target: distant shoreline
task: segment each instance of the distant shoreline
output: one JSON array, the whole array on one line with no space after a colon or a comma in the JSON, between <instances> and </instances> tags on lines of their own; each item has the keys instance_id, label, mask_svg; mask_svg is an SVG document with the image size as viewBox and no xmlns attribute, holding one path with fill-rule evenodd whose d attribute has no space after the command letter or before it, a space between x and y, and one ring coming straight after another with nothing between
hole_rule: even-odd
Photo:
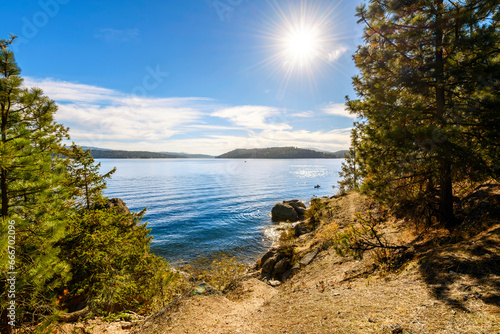
<instances>
[{"instance_id":1,"label":"distant shoreline","mask_svg":"<svg viewBox=\"0 0 500 334\"><path fill-rule=\"evenodd\" d=\"M344 158L344 154L349 151L343 150L335 152L330 152L299 148L295 147L277 147L253 149L238 149L216 156L201 154L178 153L170 152L129 151L123 150L115 150L92 147L82 147L83 149L88 150L94 159L340 159Z\"/></svg>"}]
</instances>

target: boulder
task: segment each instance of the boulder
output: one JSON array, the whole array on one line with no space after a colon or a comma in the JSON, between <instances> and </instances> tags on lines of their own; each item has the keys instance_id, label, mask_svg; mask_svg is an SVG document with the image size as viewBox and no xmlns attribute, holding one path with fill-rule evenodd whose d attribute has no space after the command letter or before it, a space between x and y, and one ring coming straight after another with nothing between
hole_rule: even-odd
<instances>
[{"instance_id":1,"label":"boulder","mask_svg":"<svg viewBox=\"0 0 500 334\"><path fill-rule=\"evenodd\" d=\"M299 220L299 216L297 212L291 205L287 204L278 203L273 207L271 212L272 214L272 220L277 222L282 221L289 221L294 222Z\"/></svg>"},{"instance_id":2,"label":"boulder","mask_svg":"<svg viewBox=\"0 0 500 334\"><path fill-rule=\"evenodd\" d=\"M300 270L300 265L298 264L296 264L291 268L290 273L292 275L293 275L297 274Z\"/></svg>"},{"instance_id":3,"label":"boulder","mask_svg":"<svg viewBox=\"0 0 500 334\"><path fill-rule=\"evenodd\" d=\"M278 248L275 246L271 248L257 261L258 266L256 267L261 268L266 261L270 258L276 256L276 255L278 252Z\"/></svg>"},{"instance_id":4,"label":"boulder","mask_svg":"<svg viewBox=\"0 0 500 334\"><path fill-rule=\"evenodd\" d=\"M309 265L316 256L320 250L316 249L306 254L299 262L300 266L303 267Z\"/></svg>"},{"instance_id":5,"label":"boulder","mask_svg":"<svg viewBox=\"0 0 500 334\"><path fill-rule=\"evenodd\" d=\"M284 204L287 204L293 207L299 216L303 216L305 213L306 209L306 205L302 202L296 199L292 200L283 201Z\"/></svg>"},{"instance_id":6,"label":"boulder","mask_svg":"<svg viewBox=\"0 0 500 334\"><path fill-rule=\"evenodd\" d=\"M262 265L262 271L269 274L273 273L274 268L276 263L278 262L279 258L277 254L275 254L275 255L267 259Z\"/></svg>"},{"instance_id":7,"label":"boulder","mask_svg":"<svg viewBox=\"0 0 500 334\"><path fill-rule=\"evenodd\" d=\"M304 221L297 223L294 227L294 233L295 237L299 237L300 236L308 233L312 231L312 226L310 222L306 221Z\"/></svg>"},{"instance_id":8,"label":"boulder","mask_svg":"<svg viewBox=\"0 0 500 334\"><path fill-rule=\"evenodd\" d=\"M104 205L97 205L98 210L99 209L104 208L116 208L117 213L120 214L130 214L130 211L123 200L119 198L112 198L107 201Z\"/></svg>"},{"instance_id":9,"label":"boulder","mask_svg":"<svg viewBox=\"0 0 500 334\"><path fill-rule=\"evenodd\" d=\"M288 270L290 266L289 259L287 258L283 258L277 262L274 266L273 270L273 274L281 274Z\"/></svg>"}]
</instances>

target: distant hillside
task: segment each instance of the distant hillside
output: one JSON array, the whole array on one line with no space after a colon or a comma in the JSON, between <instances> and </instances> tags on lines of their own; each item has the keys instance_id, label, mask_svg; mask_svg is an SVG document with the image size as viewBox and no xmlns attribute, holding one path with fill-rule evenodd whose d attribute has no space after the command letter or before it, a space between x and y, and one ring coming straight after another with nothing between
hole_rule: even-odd
<instances>
[{"instance_id":1,"label":"distant hillside","mask_svg":"<svg viewBox=\"0 0 500 334\"><path fill-rule=\"evenodd\" d=\"M168 152L159 152L137 151L116 150L106 149L94 147L85 147L81 147L86 150L89 149L91 150L91 155L96 159L161 159L184 158L214 158L214 156L199 154L176 153Z\"/></svg>"},{"instance_id":2,"label":"distant hillside","mask_svg":"<svg viewBox=\"0 0 500 334\"><path fill-rule=\"evenodd\" d=\"M345 150L331 153L329 152L324 152L308 149L304 149L293 147L270 147L272 148L254 149L236 149L216 157L217 158L249 159L316 159L321 158L328 159L343 158L345 153L349 152Z\"/></svg>"},{"instance_id":3,"label":"distant hillside","mask_svg":"<svg viewBox=\"0 0 500 334\"><path fill-rule=\"evenodd\" d=\"M156 159L179 158L185 158L182 156L170 155L170 154L154 152L136 151L114 150L101 150L91 149L91 155L96 159Z\"/></svg>"},{"instance_id":4,"label":"distant hillside","mask_svg":"<svg viewBox=\"0 0 500 334\"><path fill-rule=\"evenodd\" d=\"M174 155L180 158L214 158L216 157L212 155L200 154L190 154L186 153L168 152L160 152L162 153L172 155Z\"/></svg>"}]
</instances>

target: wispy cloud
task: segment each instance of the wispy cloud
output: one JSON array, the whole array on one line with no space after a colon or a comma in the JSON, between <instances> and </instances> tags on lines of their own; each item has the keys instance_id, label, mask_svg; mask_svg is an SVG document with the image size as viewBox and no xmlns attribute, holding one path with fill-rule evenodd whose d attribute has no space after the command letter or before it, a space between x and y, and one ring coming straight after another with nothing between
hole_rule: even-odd
<instances>
[{"instance_id":1,"label":"wispy cloud","mask_svg":"<svg viewBox=\"0 0 500 334\"><path fill-rule=\"evenodd\" d=\"M24 77L24 85L28 87L39 87L43 89L44 93L52 99L61 102L71 102L75 103L90 102L109 102L114 100L120 98L120 94L114 90L88 85L55 80L50 78L42 79L36 79L28 77Z\"/></svg>"},{"instance_id":2,"label":"wispy cloud","mask_svg":"<svg viewBox=\"0 0 500 334\"><path fill-rule=\"evenodd\" d=\"M337 60L345 54L348 50L348 48L342 45L338 45L336 48L331 50L328 54L328 60L329 62L333 62Z\"/></svg>"},{"instance_id":3,"label":"wispy cloud","mask_svg":"<svg viewBox=\"0 0 500 334\"><path fill-rule=\"evenodd\" d=\"M275 107L252 105L231 106L223 105L212 99L200 97L176 97L162 98L130 96L114 90L83 84L47 79L25 78L25 86L42 88L45 94L58 102L59 110L56 115L56 120L69 127L72 140L81 145L127 150L182 151L192 153L204 153L217 155L236 148L248 148L278 146L294 146L327 150L338 150L348 148L350 140L350 129L342 129L327 131L294 130L287 122L294 117L311 117L315 114L311 111L293 113L288 115ZM332 114L337 110L344 109L330 103L323 111Z\"/></svg>"},{"instance_id":4,"label":"wispy cloud","mask_svg":"<svg viewBox=\"0 0 500 334\"><path fill-rule=\"evenodd\" d=\"M228 134L214 135L209 135L199 138L177 139L170 139L162 142L142 141L135 142L133 146L136 150L165 151L177 151L218 155L236 148L262 148L269 147L290 146L319 149L327 151L338 151L349 147L351 128L347 128L328 131L291 131L287 130L281 131L268 130L260 132L253 132L242 135L232 135ZM108 148L130 150L131 144L115 141L110 141L106 143Z\"/></svg>"},{"instance_id":5,"label":"wispy cloud","mask_svg":"<svg viewBox=\"0 0 500 334\"><path fill-rule=\"evenodd\" d=\"M283 123L274 123L271 118L281 114L278 108L264 106L244 105L246 106L239 106L221 109L211 114L213 116L227 119L233 123L240 126L251 129L259 129L263 130L265 129L284 130L291 129L290 125Z\"/></svg>"},{"instance_id":6,"label":"wispy cloud","mask_svg":"<svg viewBox=\"0 0 500 334\"><path fill-rule=\"evenodd\" d=\"M346 108L345 104L341 103L329 103L328 105L320 109L325 113L325 114L337 116L346 117L355 119L357 117L354 115L349 113L349 112Z\"/></svg>"},{"instance_id":7,"label":"wispy cloud","mask_svg":"<svg viewBox=\"0 0 500 334\"><path fill-rule=\"evenodd\" d=\"M43 89L44 93L59 103L59 110L55 117L59 122L71 125L70 135L76 140L93 138L99 140L113 139L118 140L159 140L168 138L183 131L183 127L198 122L207 113L212 111L214 107L210 99L198 98L153 98L129 96L113 90L87 85L49 79L39 80L27 77L24 84L29 87L35 86Z\"/></svg>"},{"instance_id":8,"label":"wispy cloud","mask_svg":"<svg viewBox=\"0 0 500 334\"><path fill-rule=\"evenodd\" d=\"M292 117L306 118L310 118L314 116L314 112L312 111L306 111L304 112L300 112L291 114Z\"/></svg>"},{"instance_id":9,"label":"wispy cloud","mask_svg":"<svg viewBox=\"0 0 500 334\"><path fill-rule=\"evenodd\" d=\"M99 30L99 32L94 36L98 39L108 42L126 42L139 41L139 29L121 29L104 28Z\"/></svg>"}]
</instances>

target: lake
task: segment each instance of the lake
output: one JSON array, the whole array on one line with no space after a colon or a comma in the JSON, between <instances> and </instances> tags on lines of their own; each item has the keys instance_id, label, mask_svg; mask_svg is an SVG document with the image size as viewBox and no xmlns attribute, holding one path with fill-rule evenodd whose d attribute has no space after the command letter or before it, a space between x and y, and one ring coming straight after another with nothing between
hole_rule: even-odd
<instances>
[{"instance_id":1,"label":"lake","mask_svg":"<svg viewBox=\"0 0 500 334\"><path fill-rule=\"evenodd\" d=\"M123 199L131 211L138 211L147 208L144 218L154 237L151 244L151 251L163 257L175 265L181 260L191 262L198 258L205 258L220 254L228 254L248 263L253 262L273 244L273 224L270 217L270 211L277 202L290 199L300 199L308 205L313 196L332 196L337 191L331 187L337 184L338 173L341 169L342 159L292 159L288 160L276 159L256 160L224 159L149 159L145 160L101 159L101 171L105 172L117 166L117 171L109 182L104 194L111 198L117 197ZM320 188L313 187L320 184Z\"/></svg>"}]
</instances>

